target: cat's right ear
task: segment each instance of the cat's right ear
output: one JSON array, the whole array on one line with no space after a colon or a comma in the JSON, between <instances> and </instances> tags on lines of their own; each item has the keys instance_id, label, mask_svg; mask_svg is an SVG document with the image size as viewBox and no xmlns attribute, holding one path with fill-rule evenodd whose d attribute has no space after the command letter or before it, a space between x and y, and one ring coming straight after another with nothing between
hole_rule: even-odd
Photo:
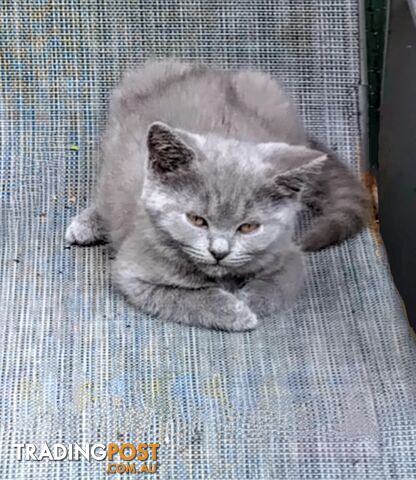
<instances>
[{"instance_id":1,"label":"cat's right ear","mask_svg":"<svg viewBox=\"0 0 416 480\"><path fill-rule=\"evenodd\" d=\"M147 145L149 157L149 168L158 175L168 175L173 173L178 174L187 172L196 154L175 131L165 124L161 122L155 122L150 125L147 136Z\"/></svg>"}]
</instances>

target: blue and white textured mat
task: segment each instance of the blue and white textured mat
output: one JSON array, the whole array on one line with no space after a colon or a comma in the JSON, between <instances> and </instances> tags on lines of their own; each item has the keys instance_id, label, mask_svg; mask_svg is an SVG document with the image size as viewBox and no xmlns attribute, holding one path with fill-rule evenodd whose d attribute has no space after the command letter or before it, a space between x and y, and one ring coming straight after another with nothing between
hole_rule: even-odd
<instances>
[{"instance_id":1,"label":"blue and white textured mat","mask_svg":"<svg viewBox=\"0 0 416 480\"><path fill-rule=\"evenodd\" d=\"M110 88L118 82L122 71L152 57L174 56L216 64L226 68L250 67L266 71L281 79L295 99L310 131L338 151L357 171L360 157L359 85L360 81L359 0L164 0L2 0L0 18L0 406L0 479L9 480L125 478L129 475L107 475L107 461L18 461L14 444L159 442L157 473L133 478L208 480L416 479L416 447L415 344L391 278L383 249L368 231L343 245L308 257L309 279L292 313L270 319L250 334L229 334L163 323L134 310L109 284L109 253L103 246L89 249L65 248L63 237L68 220L88 203L96 177L98 157L96 150Z\"/></svg>"}]
</instances>

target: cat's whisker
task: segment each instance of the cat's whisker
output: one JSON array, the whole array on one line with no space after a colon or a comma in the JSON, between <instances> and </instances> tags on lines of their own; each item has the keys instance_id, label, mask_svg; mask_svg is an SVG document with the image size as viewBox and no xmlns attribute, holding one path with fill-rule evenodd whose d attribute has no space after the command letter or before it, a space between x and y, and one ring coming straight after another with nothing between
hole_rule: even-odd
<instances>
[{"instance_id":1,"label":"cat's whisker","mask_svg":"<svg viewBox=\"0 0 416 480\"><path fill-rule=\"evenodd\" d=\"M216 262L209 259L206 255L202 254L200 250L194 248L189 246L185 246L184 245L183 250L190 255L190 257L195 259L202 263L209 265L214 265L217 263Z\"/></svg>"},{"instance_id":2,"label":"cat's whisker","mask_svg":"<svg viewBox=\"0 0 416 480\"><path fill-rule=\"evenodd\" d=\"M204 254L201 252L202 251L195 248L186 246L182 248L185 249L183 250L193 255L197 256L204 257Z\"/></svg>"},{"instance_id":3,"label":"cat's whisker","mask_svg":"<svg viewBox=\"0 0 416 480\"><path fill-rule=\"evenodd\" d=\"M241 255L232 257L228 259L225 259L224 264L241 264L246 263L246 262L251 260L253 256L249 255L245 254L246 255Z\"/></svg>"}]
</instances>

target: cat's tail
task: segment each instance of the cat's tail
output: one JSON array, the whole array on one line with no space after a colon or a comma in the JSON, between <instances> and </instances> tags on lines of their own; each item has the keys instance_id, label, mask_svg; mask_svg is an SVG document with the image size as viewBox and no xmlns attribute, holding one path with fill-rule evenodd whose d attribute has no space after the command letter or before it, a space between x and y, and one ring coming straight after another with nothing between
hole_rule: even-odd
<instances>
[{"instance_id":1,"label":"cat's tail","mask_svg":"<svg viewBox=\"0 0 416 480\"><path fill-rule=\"evenodd\" d=\"M327 246L338 243L357 233L368 223L371 213L371 202L369 193L354 174L337 158L335 154L316 141L311 141L312 146L328 154L324 175L314 191L307 191L303 200L306 205L317 211L318 215L302 240L302 248L307 251L319 250Z\"/></svg>"}]
</instances>

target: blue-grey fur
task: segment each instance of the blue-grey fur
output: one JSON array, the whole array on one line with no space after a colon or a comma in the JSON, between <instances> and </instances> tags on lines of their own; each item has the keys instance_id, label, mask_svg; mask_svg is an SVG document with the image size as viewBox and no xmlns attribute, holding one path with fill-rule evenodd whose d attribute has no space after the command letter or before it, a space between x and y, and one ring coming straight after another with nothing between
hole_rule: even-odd
<instances>
[{"instance_id":1,"label":"blue-grey fur","mask_svg":"<svg viewBox=\"0 0 416 480\"><path fill-rule=\"evenodd\" d=\"M171 60L157 63L147 63L144 67L127 73L112 95L108 125L103 140L103 159L95 204L76 217L67 229L67 242L86 245L109 239L116 254L113 266L113 280L137 307L167 320L233 331L252 329L256 326L259 316L282 310L292 303L303 283L304 269L301 249L292 240L297 213L304 204L321 214L303 241L304 249L314 250L341 240L359 230L366 221L368 201L364 190L352 174L332 154L310 143L291 103L278 84L267 75L256 72L226 72ZM193 225L186 214L202 216L208 223L201 227ZM251 233L242 233L237 229L244 223L259 224L259 228Z\"/></svg>"}]
</instances>

